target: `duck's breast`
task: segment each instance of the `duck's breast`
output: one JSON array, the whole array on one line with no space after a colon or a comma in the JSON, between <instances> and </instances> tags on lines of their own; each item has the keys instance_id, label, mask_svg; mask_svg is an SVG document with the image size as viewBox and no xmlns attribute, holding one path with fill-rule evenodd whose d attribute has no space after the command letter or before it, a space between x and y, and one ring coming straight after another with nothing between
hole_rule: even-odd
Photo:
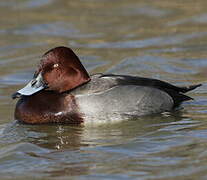
<instances>
[{"instance_id":1,"label":"duck's breast","mask_svg":"<svg viewBox=\"0 0 207 180\"><path fill-rule=\"evenodd\" d=\"M141 86L129 85L119 86L114 87L102 92L84 95L76 95L76 100L80 111L87 119L91 119L95 118L100 119L105 119L110 117L110 119L113 117L136 116L149 115L147 114L160 113L166 111L170 111L173 107L173 99L165 92L155 88Z\"/></svg>"}]
</instances>

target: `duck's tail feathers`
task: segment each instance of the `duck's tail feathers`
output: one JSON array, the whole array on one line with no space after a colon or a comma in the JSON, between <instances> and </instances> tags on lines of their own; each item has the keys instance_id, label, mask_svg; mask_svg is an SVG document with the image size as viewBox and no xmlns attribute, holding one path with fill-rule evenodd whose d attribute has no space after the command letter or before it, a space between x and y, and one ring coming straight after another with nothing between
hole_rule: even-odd
<instances>
[{"instance_id":1,"label":"duck's tail feathers","mask_svg":"<svg viewBox=\"0 0 207 180\"><path fill-rule=\"evenodd\" d=\"M177 87L180 89L177 89L177 91L167 89L166 92L173 98L174 102L174 107L178 106L184 101L194 100L193 99L192 97L191 99L191 97L184 94L185 93L189 91L194 90L196 88L201 86L201 84L196 84L198 85L193 85L186 87Z\"/></svg>"},{"instance_id":2,"label":"duck's tail feathers","mask_svg":"<svg viewBox=\"0 0 207 180\"><path fill-rule=\"evenodd\" d=\"M185 93L192 90L196 89L196 88L201 86L203 84L196 84L198 85L193 85L185 87L180 87L180 92Z\"/></svg>"}]
</instances>

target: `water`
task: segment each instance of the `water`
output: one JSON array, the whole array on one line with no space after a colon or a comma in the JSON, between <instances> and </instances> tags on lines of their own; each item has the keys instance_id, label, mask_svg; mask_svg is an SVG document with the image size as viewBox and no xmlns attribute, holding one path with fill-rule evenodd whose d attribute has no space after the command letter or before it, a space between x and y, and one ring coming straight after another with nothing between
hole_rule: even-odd
<instances>
[{"instance_id":1,"label":"water","mask_svg":"<svg viewBox=\"0 0 207 180\"><path fill-rule=\"evenodd\" d=\"M0 0L0 7L0 68L0 171L1 179L27 179L32 177L36 179L107 179L172 180L186 179L190 180L207 179L207 92L206 78L207 74L207 5L205 0L190 1L132 0L125 1L121 0L78 0L74 1L60 0ZM122 74L130 74L161 79L179 85L185 85L203 83L203 86L188 94L196 99L183 104L181 109L175 113L145 117L119 123L95 126L37 125L23 125L15 122L13 116L15 101L11 100L10 95L25 84L31 77L42 54L49 49L60 45L69 46L79 55L83 63L91 73L104 72Z\"/></svg>"}]
</instances>

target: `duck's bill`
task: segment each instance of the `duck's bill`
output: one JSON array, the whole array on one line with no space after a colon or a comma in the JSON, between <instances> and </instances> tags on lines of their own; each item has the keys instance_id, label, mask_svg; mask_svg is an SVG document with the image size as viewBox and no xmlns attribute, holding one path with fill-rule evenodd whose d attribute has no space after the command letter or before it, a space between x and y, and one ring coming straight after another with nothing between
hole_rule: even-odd
<instances>
[{"instance_id":1,"label":"duck's bill","mask_svg":"<svg viewBox=\"0 0 207 180\"><path fill-rule=\"evenodd\" d=\"M42 76L42 74L40 73L37 75L38 76L33 79L23 88L14 93L12 96L13 99L21 97L22 95L27 96L33 95L34 94L46 88L47 88L47 86L44 82Z\"/></svg>"}]
</instances>

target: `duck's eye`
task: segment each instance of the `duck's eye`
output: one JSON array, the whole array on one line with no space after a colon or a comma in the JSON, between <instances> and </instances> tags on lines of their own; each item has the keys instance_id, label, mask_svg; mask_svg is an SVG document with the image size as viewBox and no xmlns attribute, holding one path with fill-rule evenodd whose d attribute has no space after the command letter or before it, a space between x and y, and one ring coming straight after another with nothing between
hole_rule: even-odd
<instances>
[{"instance_id":1,"label":"duck's eye","mask_svg":"<svg viewBox=\"0 0 207 180\"><path fill-rule=\"evenodd\" d=\"M56 63L56 64L53 65L53 68L56 68L60 65Z\"/></svg>"}]
</instances>

